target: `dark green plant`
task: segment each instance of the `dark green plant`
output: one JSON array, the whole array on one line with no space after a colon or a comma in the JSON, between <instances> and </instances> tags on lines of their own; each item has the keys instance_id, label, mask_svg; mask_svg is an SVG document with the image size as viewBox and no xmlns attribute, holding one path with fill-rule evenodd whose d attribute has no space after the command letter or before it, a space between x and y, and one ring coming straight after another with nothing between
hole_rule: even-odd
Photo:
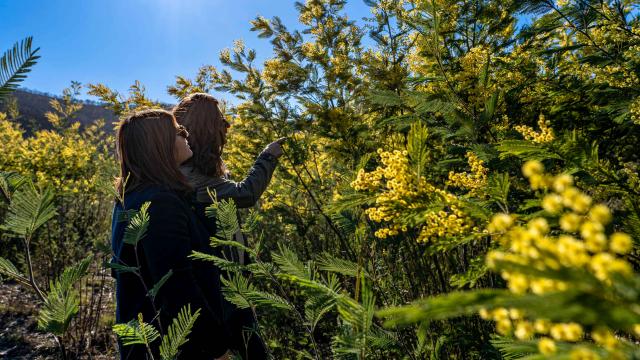
<instances>
[{"instance_id":1,"label":"dark green plant","mask_svg":"<svg viewBox=\"0 0 640 360\"><path fill-rule=\"evenodd\" d=\"M36 60L40 58L37 54L39 48L32 49L32 37L28 37L17 43L9 50L5 51L0 59L0 101L18 87L16 86L27 77L26 75L36 63Z\"/></svg>"}]
</instances>

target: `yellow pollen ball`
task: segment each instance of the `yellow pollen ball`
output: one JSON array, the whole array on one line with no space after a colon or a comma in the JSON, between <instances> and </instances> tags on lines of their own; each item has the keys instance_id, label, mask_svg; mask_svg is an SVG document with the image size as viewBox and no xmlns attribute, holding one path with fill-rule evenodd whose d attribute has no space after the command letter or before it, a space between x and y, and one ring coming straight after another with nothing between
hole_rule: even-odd
<instances>
[{"instance_id":1,"label":"yellow pollen ball","mask_svg":"<svg viewBox=\"0 0 640 360\"><path fill-rule=\"evenodd\" d=\"M604 225L608 224L611 221L612 217L611 213L609 209L606 205L602 204L597 205L593 206L589 213L589 217L593 220L598 222Z\"/></svg>"},{"instance_id":2,"label":"yellow pollen ball","mask_svg":"<svg viewBox=\"0 0 640 360\"><path fill-rule=\"evenodd\" d=\"M563 174L556 176L553 182L553 188L556 192L560 193L567 189L569 187L573 185L573 179L570 175L566 174Z\"/></svg>"},{"instance_id":3,"label":"yellow pollen ball","mask_svg":"<svg viewBox=\"0 0 640 360\"><path fill-rule=\"evenodd\" d=\"M529 322L523 321L517 323L516 328L514 332L514 334L517 338L521 340L525 340L530 339L533 335L533 325Z\"/></svg>"},{"instance_id":4,"label":"yellow pollen ball","mask_svg":"<svg viewBox=\"0 0 640 360\"><path fill-rule=\"evenodd\" d=\"M545 355L550 355L556 352L556 345L554 341L549 338L545 337L544 337L539 340L538 345L539 352Z\"/></svg>"},{"instance_id":5,"label":"yellow pollen ball","mask_svg":"<svg viewBox=\"0 0 640 360\"><path fill-rule=\"evenodd\" d=\"M599 360L600 356L597 354L586 348L582 347L579 347L571 351L570 356L570 360Z\"/></svg>"},{"instance_id":6,"label":"yellow pollen ball","mask_svg":"<svg viewBox=\"0 0 640 360\"><path fill-rule=\"evenodd\" d=\"M538 161L534 160L530 161L527 161L524 165L523 164L522 171L525 177L529 178L533 176L534 175L540 175L544 172L544 167L542 163Z\"/></svg>"},{"instance_id":7,"label":"yellow pollen ball","mask_svg":"<svg viewBox=\"0 0 640 360\"><path fill-rule=\"evenodd\" d=\"M618 232L611 235L610 240L609 246L612 251L619 254L627 254L631 250L633 243L632 238L627 234Z\"/></svg>"},{"instance_id":8,"label":"yellow pollen ball","mask_svg":"<svg viewBox=\"0 0 640 360\"><path fill-rule=\"evenodd\" d=\"M578 214L572 213L566 213L560 217L559 224L562 230L569 232L576 232L580 226L581 218Z\"/></svg>"},{"instance_id":9,"label":"yellow pollen ball","mask_svg":"<svg viewBox=\"0 0 640 360\"><path fill-rule=\"evenodd\" d=\"M560 195L554 194L550 194L546 196L545 196L542 202L542 205L543 209L552 214L556 214L563 210L562 198Z\"/></svg>"}]
</instances>

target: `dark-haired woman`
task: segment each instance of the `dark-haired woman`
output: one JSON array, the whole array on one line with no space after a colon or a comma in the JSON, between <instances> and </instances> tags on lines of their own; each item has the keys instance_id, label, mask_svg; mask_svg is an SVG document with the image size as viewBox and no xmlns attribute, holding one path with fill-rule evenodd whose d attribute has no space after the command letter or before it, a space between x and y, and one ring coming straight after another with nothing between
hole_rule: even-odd
<instances>
[{"instance_id":1,"label":"dark-haired woman","mask_svg":"<svg viewBox=\"0 0 640 360\"><path fill-rule=\"evenodd\" d=\"M280 139L271 143L259 154L247 176L240 182L231 181L226 172L222 156L226 140L227 130L230 126L219 109L217 100L209 94L197 93L185 97L173 110L176 120L189 131L189 142L193 151L193 157L181 166L182 171L195 191L195 209L213 236L215 232L215 219L205 219L204 209L212 200L209 194L215 192L218 200L233 199L238 208L247 208L253 206L268 186L279 158L282 154L281 144L284 139ZM249 330L256 326L254 316L250 310L235 309L233 305L227 303L226 322L231 332L231 347L240 353L244 359L263 359L267 357L265 346L257 334ZM242 252L227 248L224 255L242 264L247 260ZM235 235L237 241L244 242L241 232Z\"/></svg>"},{"instance_id":2,"label":"dark-haired woman","mask_svg":"<svg viewBox=\"0 0 640 360\"><path fill-rule=\"evenodd\" d=\"M208 263L191 261L188 257L193 250L210 252L208 232L193 212L187 199L191 191L191 187L178 167L193 155L186 139L188 135L184 127L178 125L173 115L166 110L147 110L133 114L121 122L117 135L117 146L121 173L116 185L119 194L123 195L115 204L112 223L112 237L113 263L138 268L138 273L116 271L116 323L124 323L138 318L138 314L142 314L143 320L156 326L162 333L166 333L168 327L184 306L190 305L192 313L200 308L200 317L196 320L188 341L180 349L179 359L202 359L227 358L229 335L222 319L222 302L218 269ZM132 211L138 211L144 202L151 202L148 209L149 221L145 236L134 246L123 241L125 231ZM120 359L148 359L148 349L140 345L124 346L120 345ZM171 274L153 298L149 294L149 290L171 271ZM157 360L160 340L155 340L150 350Z\"/></svg>"}]
</instances>

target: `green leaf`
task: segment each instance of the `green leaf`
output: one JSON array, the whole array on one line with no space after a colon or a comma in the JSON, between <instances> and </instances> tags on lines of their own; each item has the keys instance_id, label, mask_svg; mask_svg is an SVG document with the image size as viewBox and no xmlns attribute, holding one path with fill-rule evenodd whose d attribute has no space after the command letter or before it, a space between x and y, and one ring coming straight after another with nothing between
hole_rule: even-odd
<instances>
[{"instance_id":1,"label":"green leaf","mask_svg":"<svg viewBox=\"0 0 640 360\"><path fill-rule=\"evenodd\" d=\"M222 270L236 272L244 270L246 267L236 262L225 259L217 256L204 253L196 251L193 251L189 256L189 258L196 260L208 261L213 262L216 266Z\"/></svg>"},{"instance_id":2,"label":"green leaf","mask_svg":"<svg viewBox=\"0 0 640 360\"><path fill-rule=\"evenodd\" d=\"M30 72L32 66L36 65L36 60L40 58L37 54L40 48L32 49L32 37L28 37L20 41L15 43L13 47L5 52L0 59L0 101L17 88L18 84L26 78L26 73Z\"/></svg>"},{"instance_id":3,"label":"green leaf","mask_svg":"<svg viewBox=\"0 0 640 360\"><path fill-rule=\"evenodd\" d=\"M16 268L12 262L7 259L0 257L0 273L22 283L22 284L30 286L29 282L25 275L24 275Z\"/></svg>"},{"instance_id":4,"label":"green leaf","mask_svg":"<svg viewBox=\"0 0 640 360\"><path fill-rule=\"evenodd\" d=\"M550 152L541 145L523 140L504 140L496 147L500 152L499 159L504 159L510 156L515 156L525 160L539 160L554 159L563 160L560 155Z\"/></svg>"},{"instance_id":5,"label":"green leaf","mask_svg":"<svg viewBox=\"0 0 640 360\"><path fill-rule=\"evenodd\" d=\"M210 192L212 203L205 210L205 216L216 219L218 226L216 230L216 238L232 241L234 235L240 228L238 221L237 210L235 203L232 199L217 200L215 192Z\"/></svg>"},{"instance_id":6,"label":"green leaf","mask_svg":"<svg viewBox=\"0 0 640 360\"><path fill-rule=\"evenodd\" d=\"M151 202L144 202L141 206L139 211L135 213L131 219L125 230L123 238L123 242L131 245L136 246L141 239L145 237L149 222L150 218L149 217L148 210Z\"/></svg>"},{"instance_id":7,"label":"green leaf","mask_svg":"<svg viewBox=\"0 0 640 360\"><path fill-rule=\"evenodd\" d=\"M221 281L224 286L223 293L226 299L240 308L260 307L264 307L287 310L293 310L293 306L285 299L277 295L257 290L254 285L249 282L249 280L240 274L232 274L229 279L221 278Z\"/></svg>"},{"instance_id":8,"label":"green leaf","mask_svg":"<svg viewBox=\"0 0 640 360\"><path fill-rule=\"evenodd\" d=\"M39 227L56 215L56 209L54 201L54 194L52 188L48 187L43 192L37 192L32 183L28 183L15 192L10 203L2 228L13 234L29 239Z\"/></svg>"},{"instance_id":9,"label":"green leaf","mask_svg":"<svg viewBox=\"0 0 640 360\"><path fill-rule=\"evenodd\" d=\"M390 90L376 90L370 92L367 97L370 102L377 105L386 106L402 106L404 101L401 96L394 91Z\"/></svg>"},{"instance_id":10,"label":"green leaf","mask_svg":"<svg viewBox=\"0 0 640 360\"><path fill-rule=\"evenodd\" d=\"M493 199L501 204L506 208L508 207L508 198L510 187L510 181L509 177L507 173L494 173L489 176L488 187L487 185L486 191L491 197Z\"/></svg>"},{"instance_id":11,"label":"green leaf","mask_svg":"<svg viewBox=\"0 0 640 360\"><path fill-rule=\"evenodd\" d=\"M170 269L153 287L154 288L150 289L148 295L153 298L155 298L160 290L161 288L172 275L174 270Z\"/></svg>"},{"instance_id":12,"label":"green leaf","mask_svg":"<svg viewBox=\"0 0 640 360\"><path fill-rule=\"evenodd\" d=\"M312 330L316 327L318 323L323 317L326 314L333 309L336 305L336 301L333 296L329 296L322 294L320 294L315 296L311 296L306 300L305 305L305 317L310 326Z\"/></svg>"},{"instance_id":13,"label":"green leaf","mask_svg":"<svg viewBox=\"0 0 640 360\"><path fill-rule=\"evenodd\" d=\"M139 271L139 267L126 266L121 264L109 262L105 263L106 268L107 267L115 270L120 273L136 273Z\"/></svg>"},{"instance_id":14,"label":"green leaf","mask_svg":"<svg viewBox=\"0 0 640 360\"><path fill-rule=\"evenodd\" d=\"M188 341L188 337L196 321L200 314L200 309L197 309L195 313L191 313L190 303L181 309L177 317L173 319L173 323L169 326L167 334L162 338L162 342L160 346L160 355L163 360L175 360L178 354L179 348Z\"/></svg>"},{"instance_id":15,"label":"green leaf","mask_svg":"<svg viewBox=\"0 0 640 360\"><path fill-rule=\"evenodd\" d=\"M275 263L279 266L284 273L305 279L309 278L309 274L305 268L303 263L299 260L296 254L284 245L279 244L279 251L272 254L272 258Z\"/></svg>"},{"instance_id":16,"label":"green leaf","mask_svg":"<svg viewBox=\"0 0 640 360\"><path fill-rule=\"evenodd\" d=\"M420 121L416 121L411 126L411 128L407 136L407 150L412 161L416 168L416 173L418 177L422 176L425 167L429 159L429 146L427 142L429 134L427 127Z\"/></svg>"},{"instance_id":17,"label":"green leaf","mask_svg":"<svg viewBox=\"0 0 640 360\"><path fill-rule=\"evenodd\" d=\"M412 304L398 307L392 307L381 310L376 314L380 317L387 318L385 325L390 326L419 323L424 321L441 320L459 316L475 314L480 308L494 304L499 304L499 299L509 299L512 295L508 290L488 289L483 290L463 292L454 292L441 296L425 298L417 301Z\"/></svg>"},{"instance_id":18,"label":"green leaf","mask_svg":"<svg viewBox=\"0 0 640 360\"><path fill-rule=\"evenodd\" d=\"M42 330L50 332L60 336L64 335L68 329L70 322L79 310L80 300L78 291L74 289L74 284L87 274L89 266L93 258L90 256L73 266L66 268L58 278L50 283L50 289L46 296L45 302L38 315L38 327Z\"/></svg>"},{"instance_id":19,"label":"green leaf","mask_svg":"<svg viewBox=\"0 0 640 360\"><path fill-rule=\"evenodd\" d=\"M140 344L148 346L154 341L160 337L159 332L151 325L143 321L142 314L138 314L138 319L134 319L125 324L115 324L112 329L122 342L124 346Z\"/></svg>"},{"instance_id":20,"label":"green leaf","mask_svg":"<svg viewBox=\"0 0 640 360\"><path fill-rule=\"evenodd\" d=\"M217 247L228 246L237 248L245 251L255 256L255 252L254 250L239 242L234 240L224 240L214 237L211 238L211 243L210 243L212 247Z\"/></svg>"},{"instance_id":21,"label":"green leaf","mask_svg":"<svg viewBox=\"0 0 640 360\"><path fill-rule=\"evenodd\" d=\"M318 266L321 270L333 272L348 276L355 277L359 276L359 272L364 271L358 264L347 260L336 257L334 255L324 252L326 253L321 254L317 260Z\"/></svg>"},{"instance_id":22,"label":"green leaf","mask_svg":"<svg viewBox=\"0 0 640 360\"><path fill-rule=\"evenodd\" d=\"M0 172L0 190L9 203L12 198L13 193L24 184L29 180L25 177L13 172Z\"/></svg>"}]
</instances>

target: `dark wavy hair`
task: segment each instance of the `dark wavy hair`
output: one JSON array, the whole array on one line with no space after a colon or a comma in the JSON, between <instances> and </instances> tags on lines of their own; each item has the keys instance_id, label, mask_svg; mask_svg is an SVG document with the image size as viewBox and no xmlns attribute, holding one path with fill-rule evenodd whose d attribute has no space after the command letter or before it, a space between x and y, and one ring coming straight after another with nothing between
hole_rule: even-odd
<instances>
[{"instance_id":1,"label":"dark wavy hair","mask_svg":"<svg viewBox=\"0 0 640 360\"><path fill-rule=\"evenodd\" d=\"M117 154L121 171L116 181L116 188L119 194L131 191L146 185L162 185L180 192L189 192L191 188L186 178L180 171L179 166L175 160L175 148L176 134L189 136L183 127L179 126L171 112L160 109L152 109L135 112L124 119L119 123L117 133Z\"/></svg>"},{"instance_id":2,"label":"dark wavy hair","mask_svg":"<svg viewBox=\"0 0 640 360\"><path fill-rule=\"evenodd\" d=\"M223 149L226 142L225 128L229 127L229 123L225 119L218 106L218 101L211 95L204 93L194 93L182 99L179 104L174 107L173 113L178 123L184 126L189 132L189 137L187 138L193 153L192 157L187 163L192 165L197 171L205 175L215 177L220 177L224 175L225 169L222 157Z\"/></svg>"}]
</instances>

